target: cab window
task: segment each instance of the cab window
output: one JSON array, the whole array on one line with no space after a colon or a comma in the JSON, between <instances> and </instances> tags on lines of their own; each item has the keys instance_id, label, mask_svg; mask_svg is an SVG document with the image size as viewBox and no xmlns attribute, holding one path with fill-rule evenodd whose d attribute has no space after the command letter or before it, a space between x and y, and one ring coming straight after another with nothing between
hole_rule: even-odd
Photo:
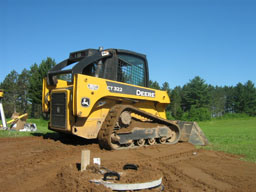
<instances>
[{"instance_id":1,"label":"cab window","mask_svg":"<svg viewBox=\"0 0 256 192\"><path fill-rule=\"evenodd\" d=\"M118 65L117 80L123 82L127 83L141 86L145 86L145 62L142 58L131 55L125 54L119 54L118 57Z\"/></svg>"},{"instance_id":2,"label":"cab window","mask_svg":"<svg viewBox=\"0 0 256 192\"><path fill-rule=\"evenodd\" d=\"M104 75L104 61L100 60L97 62L92 63L84 68L82 74L83 74L91 76L98 77L102 78Z\"/></svg>"}]
</instances>

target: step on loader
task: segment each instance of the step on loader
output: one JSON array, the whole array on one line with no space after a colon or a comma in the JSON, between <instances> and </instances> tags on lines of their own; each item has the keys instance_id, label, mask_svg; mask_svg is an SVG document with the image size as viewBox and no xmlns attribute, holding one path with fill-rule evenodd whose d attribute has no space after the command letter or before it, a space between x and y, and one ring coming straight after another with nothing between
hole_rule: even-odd
<instances>
[{"instance_id":1,"label":"step on loader","mask_svg":"<svg viewBox=\"0 0 256 192\"><path fill-rule=\"evenodd\" d=\"M59 132L75 135L87 139L97 139L101 148L110 149L117 149L138 146L161 144L174 144L180 141L203 145L207 144L207 140L203 133L197 124L193 122L189 122L171 121L166 119L165 107L171 102L167 92L149 88L149 75L147 59L145 55L131 51L119 49L107 49L105 50L101 49L87 49L70 53L69 58L58 64L49 71L47 77L43 80L42 103L43 112L49 114L50 120L48 125L49 129Z\"/></svg>"}]
</instances>

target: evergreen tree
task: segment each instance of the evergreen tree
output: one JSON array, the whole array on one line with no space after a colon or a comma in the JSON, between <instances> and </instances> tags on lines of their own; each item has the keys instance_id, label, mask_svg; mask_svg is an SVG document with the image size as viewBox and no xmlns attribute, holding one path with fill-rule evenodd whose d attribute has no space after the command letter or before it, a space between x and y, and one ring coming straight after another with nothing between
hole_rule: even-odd
<instances>
[{"instance_id":1,"label":"evergreen tree","mask_svg":"<svg viewBox=\"0 0 256 192\"><path fill-rule=\"evenodd\" d=\"M39 65L39 69L40 75L42 79L47 76L48 71L56 65L56 64L55 60L49 57L48 56L46 60L42 60L41 64Z\"/></svg>"},{"instance_id":2,"label":"evergreen tree","mask_svg":"<svg viewBox=\"0 0 256 192\"><path fill-rule=\"evenodd\" d=\"M225 98L226 99L224 111L226 112L224 113L233 113L235 112L234 105L235 105L234 102L235 104L234 97L234 87L232 86L224 86Z\"/></svg>"},{"instance_id":3,"label":"evergreen tree","mask_svg":"<svg viewBox=\"0 0 256 192\"><path fill-rule=\"evenodd\" d=\"M183 97L182 101L183 109L186 111L190 110L191 106L195 106L197 108L202 108L200 107L208 108L210 103L209 87L205 82L205 81L198 76L197 75L194 79L190 80L190 82L183 87Z\"/></svg>"},{"instance_id":4,"label":"evergreen tree","mask_svg":"<svg viewBox=\"0 0 256 192\"><path fill-rule=\"evenodd\" d=\"M250 80L246 82L244 86L245 88L245 96L246 102L245 113L251 116L256 116L256 89L252 81L251 82Z\"/></svg>"},{"instance_id":5,"label":"evergreen tree","mask_svg":"<svg viewBox=\"0 0 256 192\"><path fill-rule=\"evenodd\" d=\"M249 115L254 116L256 115L256 90L252 81L248 81L243 85L242 83L238 83L234 89L234 108L236 113L245 113Z\"/></svg>"},{"instance_id":6,"label":"evergreen tree","mask_svg":"<svg viewBox=\"0 0 256 192\"><path fill-rule=\"evenodd\" d=\"M18 87L18 93L19 111L23 113L26 113L28 109L28 95L29 83L30 73L27 69L23 69L22 73L19 75L17 83Z\"/></svg>"},{"instance_id":7,"label":"evergreen tree","mask_svg":"<svg viewBox=\"0 0 256 192\"><path fill-rule=\"evenodd\" d=\"M179 86L175 87L171 92L171 97L170 95L171 102L170 106L172 115L175 119L181 119L183 115L183 112L181 107L182 97L182 88Z\"/></svg>"},{"instance_id":8,"label":"evergreen tree","mask_svg":"<svg viewBox=\"0 0 256 192\"><path fill-rule=\"evenodd\" d=\"M18 85L17 83L19 74L14 70L12 70L5 78L3 82L1 84L1 89L5 90L4 91L4 98L3 100L5 112L6 116L9 117L11 116L13 112L17 112L18 94Z\"/></svg>"},{"instance_id":9,"label":"evergreen tree","mask_svg":"<svg viewBox=\"0 0 256 192\"><path fill-rule=\"evenodd\" d=\"M35 104L39 104L41 101L41 96L39 96L43 94L41 93L42 87L42 78L41 78L38 65L36 63L30 67L30 73L31 75L29 79L29 98L31 102Z\"/></svg>"},{"instance_id":10,"label":"evergreen tree","mask_svg":"<svg viewBox=\"0 0 256 192\"><path fill-rule=\"evenodd\" d=\"M151 88L160 90L160 87L157 81L154 81L154 82L150 80L149 81L149 87Z\"/></svg>"},{"instance_id":11,"label":"evergreen tree","mask_svg":"<svg viewBox=\"0 0 256 192\"><path fill-rule=\"evenodd\" d=\"M162 90L168 91L167 92L170 97L171 91L171 90L169 86L169 83L168 82L164 82L161 87L161 91Z\"/></svg>"},{"instance_id":12,"label":"evergreen tree","mask_svg":"<svg viewBox=\"0 0 256 192\"><path fill-rule=\"evenodd\" d=\"M219 86L213 87L214 86L209 86L210 100L210 109L213 117L215 117L222 116L225 112L226 96L225 89L222 87L217 87Z\"/></svg>"},{"instance_id":13,"label":"evergreen tree","mask_svg":"<svg viewBox=\"0 0 256 192\"><path fill-rule=\"evenodd\" d=\"M43 78L47 76L47 72L53 67L56 65L55 61L52 59L48 57L47 59L42 61L40 65L35 64L31 66L30 71L31 75L29 81L30 84L29 89L29 97L32 104L32 109L31 116L34 117L39 117L41 113L41 109L42 93L42 86Z\"/></svg>"}]
</instances>

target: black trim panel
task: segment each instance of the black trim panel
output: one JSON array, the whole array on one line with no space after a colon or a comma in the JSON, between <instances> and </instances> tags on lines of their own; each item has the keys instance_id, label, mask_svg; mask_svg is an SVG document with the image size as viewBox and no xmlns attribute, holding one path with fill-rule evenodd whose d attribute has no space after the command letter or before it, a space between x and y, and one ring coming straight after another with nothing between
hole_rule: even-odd
<instances>
[{"instance_id":1,"label":"black trim panel","mask_svg":"<svg viewBox=\"0 0 256 192\"><path fill-rule=\"evenodd\" d=\"M113 93L118 93L123 94L134 95L139 96L150 97L154 98L155 96L155 91L143 88L140 88L128 85L116 83L114 82L106 81L108 90Z\"/></svg>"}]
</instances>

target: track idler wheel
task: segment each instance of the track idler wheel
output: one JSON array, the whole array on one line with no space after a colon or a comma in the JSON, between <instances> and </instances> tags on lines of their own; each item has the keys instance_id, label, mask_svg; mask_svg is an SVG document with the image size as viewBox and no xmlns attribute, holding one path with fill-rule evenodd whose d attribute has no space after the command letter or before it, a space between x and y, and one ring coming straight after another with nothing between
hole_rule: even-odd
<instances>
[{"instance_id":1,"label":"track idler wheel","mask_svg":"<svg viewBox=\"0 0 256 192\"><path fill-rule=\"evenodd\" d=\"M114 133L111 134L111 140L110 138L111 143L110 145L112 150L113 149L114 150L119 148L120 147L119 142L119 138L120 140L119 136Z\"/></svg>"},{"instance_id":2,"label":"track idler wheel","mask_svg":"<svg viewBox=\"0 0 256 192\"><path fill-rule=\"evenodd\" d=\"M177 133L173 132L172 131L171 137L167 139L166 139L168 143L176 143L177 141L177 137L178 137Z\"/></svg>"},{"instance_id":3,"label":"track idler wheel","mask_svg":"<svg viewBox=\"0 0 256 192\"><path fill-rule=\"evenodd\" d=\"M130 125L132 118L130 112L126 111L123 111L120 116L119 122L121 125L126 126Z\"/></svg>"},{"instance_id":4,"label":"track idler wheel","mask_svg":"<svg viewBox=\"0 0 256 192\"><path fill-rule=\"evenodd\" d=\"M149 145L154 145L155 143L155 139L153 138L149 138L147 141Z\"/></svg>"},{"instance_id":5,"label":"track idler wheel","mask_svg":"<svg viewBox=\"0 0 256 192\"><path fill-rule=\"evenodd\" d=\"M137 146L143 146L145 144L145 140L143 139L138 139L140 140L136 140L135 143Z\"/></svg>"}]
</instances>

